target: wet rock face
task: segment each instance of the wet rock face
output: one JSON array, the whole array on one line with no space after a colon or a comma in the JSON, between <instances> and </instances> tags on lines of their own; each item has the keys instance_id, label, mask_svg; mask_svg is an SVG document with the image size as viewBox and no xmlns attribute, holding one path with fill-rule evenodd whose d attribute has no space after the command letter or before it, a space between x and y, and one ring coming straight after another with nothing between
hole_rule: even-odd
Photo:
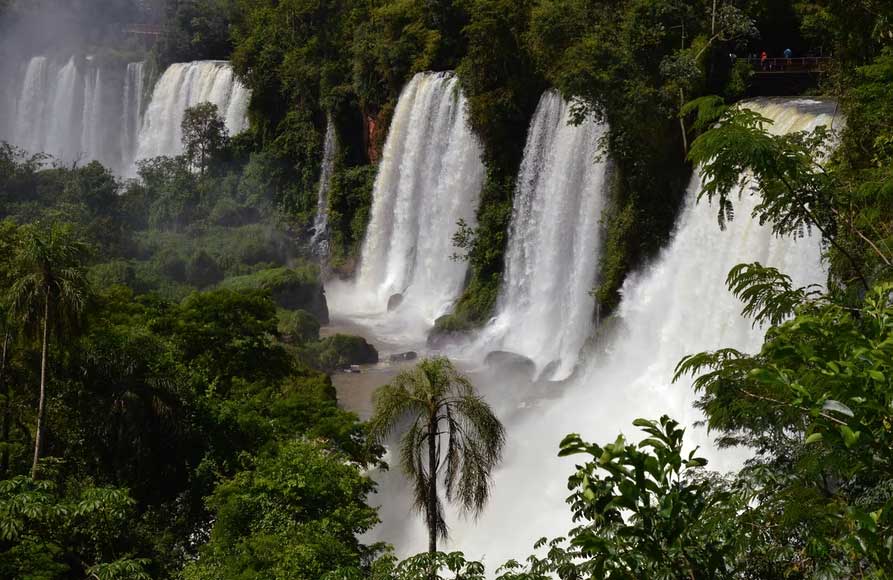
<instances>
[{"instance_id":1,"label":"wet rock face","mask_svg":"<svg viewBox=\"0 0 893 580\"><path fill-rule=\"evenodd\" d=\"M434 350L442 350L452 345L460 344L468 340L468 333L465 331L454 331L435 328L430 331L426 343L428 347Z\"/></svg>"},{"instance_id":2,"label":"wet rock face","mask_svg":"<svg viewBox=\"0 0 893 580\"><path fill-rule=\"evenodd\" d=\"M394 310L399 307L403 300L403 294L397 293L390 296L387 305L387 311L390 312Z\"/></svg>"},{"instance_id":3,"label":"wet rock face","mask_svg":"<svg viewBox=\"0 0 893 580\"><path fill-rule=\"evenodd\" d=\"M318 357L320 366L328 371L343 369L348 369L356 365L364 365L375 364L379 362L379 356L377 350L362 337L347 335L337 334L320 341L320 351Z\"/></svg>"},{"instance_id":4,"label":"wet rock face","mask_svg":"<svg viewBox=\"0 0 893 580\"><path fill-rule=\"evenodd\" d=\"M498 367L517 372L526 376L533 377L536 371L536 364L529 358L519 354L507 351L497 351L489 352L485 358L485 364L489 367Z\"/></svg>"},{"instance_id":5,"label":"wet rock face","mask_svg":"<svg viewBox=\"0 0 893 580\"><path fill-rule=\"evenodd\" d=\"M543 371L541 372L540 377L546 380L551 380L552 376L553 378L561 365L561 359L557 359L552 361L544 367Z\"/></svg>"},{"instance_id":6,"label":"wet rock face","mask_svg":"<svg viewBox=\"0 0 893 580\"><path fill-rule=\"evenodd\" d=\"M322 281L315 275L309 276L305 273L283 267L259 271L250 275L236 277L225 280L221 286L238 291L253 289L260 289L269 291L274 302L280 307L287 310L303 310L314 316L323 326L330 322L326 296Z\"/></svg>"},{"instance_id":7,"label":"wet rock face","mask_svg":"<svg viewBox=\"0 0 893 580\"><path fill-rule=\"evenodd\" d=\"M415 351L409 351L402 353L394 354L389 357L390 362L394 362L411 361L417 359L418 355Z\"/></svg>"},{"instance_id":8,"label":"wet rock face","mask_svg":"<svg viewBox=\"0 0 893 580\"><path fill-rule=\"evenodd\" d=\"M327 302L323 285L318 282L307 282L305 283L293 283L272 290L272 296L277 305L288 310L305 310L314 316L323 326L330 322Z\"/></svg>"},{"instance_id":9,"label":"wet rock face","mask_svg":"<svg viewBox=\"0 0 893 580\"><path fill-rule=\"evenodd\" d=\"M367 156L371 163L377 163L380 156L380 153L376 145L378 138L378 125L376 117L371 115L364 116L366 150Z\"/></svg>"}]
</instances>

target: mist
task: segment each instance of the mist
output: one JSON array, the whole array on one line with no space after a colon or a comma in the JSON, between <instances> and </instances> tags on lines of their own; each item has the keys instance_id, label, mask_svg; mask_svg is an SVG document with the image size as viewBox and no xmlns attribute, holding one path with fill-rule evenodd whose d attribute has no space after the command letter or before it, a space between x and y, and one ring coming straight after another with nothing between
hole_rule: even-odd
<instances>
[{"instance_id":1,"label":"mist","mask_svg":"<svg viewBox=\"0 0 893 580\"><path fill-rule=\"evenodd\" d=\"M163 14L163 0L14 0L10 6L0 12L0 31L2 35L0 42L0 52L4 66L12 59L47 53L89 52L104 48L123 50L139 48L139 40L129 37L125 31L128 24L143 23L158 23Z\"/></svg>"}]
</instances>

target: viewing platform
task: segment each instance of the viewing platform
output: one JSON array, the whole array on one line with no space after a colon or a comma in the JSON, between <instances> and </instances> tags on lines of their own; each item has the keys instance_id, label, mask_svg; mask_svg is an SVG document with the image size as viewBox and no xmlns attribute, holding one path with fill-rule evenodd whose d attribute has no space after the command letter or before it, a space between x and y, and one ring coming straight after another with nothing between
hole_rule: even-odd
<instances>
[{"instance_id":1,"label":"viewing platform","mask_svg":"<svg viewBox=\"0 0 893 580\"><path fill-rule=\"evenodd\" d=\"M768 58L762 62L759 58L750 58L746 60L753 70L753 75L750 80L748 96L788 96L801 94L807 90L817 86L822 76L832 69L834 61L833 57L801 57L785 58Z\"/></svg>"},{"instance_id":2,"label":"viewing platform","mask_svg":"<svg viewBox=\"0 0 893 580\"><path fill-rule=\"evenodd\" d=\"M798 57L794 58L768 58L763 62L758 58L751 58L747 61L753 68L757 75L819 73L825 72L830 68L833 63L833 58L829 57Z\"/></svg>"}]
</instances>

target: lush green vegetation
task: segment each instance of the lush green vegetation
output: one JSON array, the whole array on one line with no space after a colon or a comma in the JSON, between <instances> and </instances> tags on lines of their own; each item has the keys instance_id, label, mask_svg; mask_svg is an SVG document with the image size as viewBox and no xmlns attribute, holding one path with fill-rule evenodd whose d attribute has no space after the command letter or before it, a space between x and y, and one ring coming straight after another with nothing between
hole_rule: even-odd
<instances>
[{"instance_id":1,"label":"lush green vegetation","mask_svg":"<svg viewBox=\"0 0 893 580\"><path fill-rule=\"evenodd\" d=\"M669 236L692 169L685 158L690 123L679 121L679 109L688 99L714 91L734 99L745 92L748 66L732 67L728 52L754 50L760 26L787 19L799 39L793 7L782 10L769 1L731 2L648 0L626 2L462 0L420 3L392 0L377 3L291 0L283 2L245 0L233 12L234 66L253 93L253 138L280 166L275 181L276 199L305 225L313 213L322 137L328 117L338 125L340 152L329 205L332 212L332 266L337 272L350 275L355 265L371 202L372 177L398 93L414 72L455 68L468 99L470 124L482 141L487 174L475 228L463 228L455 241L472 268L469 284L453 315L439 322L440 330L464 330L488 319L498 293L516 178L530 118L542 93L550 84L578 103L581 115L592 112L608 121L611 130L606 143L615 165L611 210L606 214L607 238L598 297L606 310L617 304L617 290L628 272L660 249Z\"/></svg>"},{"instance_id":2,"label":"lush green vegetation","mask_svg":"<svg viewBox=\"0 0 893 580\"><path fill-rule=\"evenodd\" d=\"M536 0L205 0L167 3L163 38L155 49L157 62L228 57L253 92L250 134L227 136L213 107L202 106L186 115L186 156L145 160L135 181L120 182L98 163L68 167L0 145L0 574L13 578L366 578L383 579L484 578L484 566L459 554L432 553L402 561L358 538L377 523L366 470L381 463L380 437L407 416L414 420L403 440L403 462L435 540L444 523L437 489L473 512L483 506L506 433L447 361L428 361L382 390L371 426L339 408L328 372L379 358L375 349L359 337L319 335L327 316L319 269L301 255L302 236L313 215L323 134L329 117L337 126L340 146L330 197L334 269L346 275L355 263L367 221L375 168L396 98L411 73L455 68L468 97L471 126L482 141L487 172L476 228L460 228L456 250L470 262L470 282L454 313L437 324L444 331L462 331L485 320L496 299L517 171L530 117L543 89L551 85L611 126L606 143L615 171L597 299L610 309L625 275L662 246L669 234L693 165L701 164L708 179L704 195L719 203L719 226L733 217L740 175L749 171L761 185L758 215L782 236L816 230L825 242L831 273L827 290L794 287L784 273L758 264L738 265L727 280L748 315L768 329L762 349L753 355L725 348L682 360L677 376L693 375L701 409L723 445L747 445L757 453L739 473L720 477L682 445L682 428L669 417L635 422L646 434L642 442L589 443L572 434L561 443L560 453L582 458L568 482L575 527L563 538L543 540L524 562L507 562L496 574L503 580L603 578L886 578L893 567L893 416L893 8L878 1ZM822 47L838 56L824 88L838 97L848 123L841 134L770 136L763 119L732 104L746 91L748 70L728 54L791 45L799 51ZM447 429L442 466L423 457L440 426ZM123 20L134 3L108 0L81 16L99 19L103 6ZM156 2L140 4L156 20L165 12Z\"/></svg>"},{"instance_id":3,"label":"lush green vegetation","mask_svg":"<svg viewBox=\"0 0 893 580\"><path fill-rule=\"evenodd\" d=\"M360 338L340 335L320 340L320 325L329 319L318 267L300 257L299 242L271 197L262 154L244 154L240 139L227 136L213 106L201 105L185 115L183 157L150 159L139 166L140 180L120 182L98 163L62 168L43 155L31 156L9 145L0 145L0 340L0 576L14 578L113 578L234 577L273 564L248 557L261 547L288 537L306 555L274 562L282 578L317 578L327 571L367 561L378 549L364 546L355 536L377 523L376 512L364 502L374 485L361 470L377 464L382 450L367 439L365 427L353 415L339 409L327 371L378 359L377 351ZM263 489L270 493L270 505L255 504L254 522L242 498ZM269 506L287 505L294 515L288 522ZM248 530L254 535L242 537L240 554L230 541Z\"/></svg>"}]
</instances>

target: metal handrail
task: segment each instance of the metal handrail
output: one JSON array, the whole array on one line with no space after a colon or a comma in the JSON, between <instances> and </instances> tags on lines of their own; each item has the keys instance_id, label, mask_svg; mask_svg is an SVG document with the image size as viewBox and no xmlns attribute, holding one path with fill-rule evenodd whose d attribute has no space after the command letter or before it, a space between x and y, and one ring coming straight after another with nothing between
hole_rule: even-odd
<instances>
[{"instance_id":1,"label":"metal handrail","mask_svg":"<svg viewBox=\"0 0 893 580\"><path fill-rule=\"evenodd\" d=\"M833 57L813 57L769 58L763 60L758 57L756 58L748 58L747 61L755 70L765 72L805 72L823 70L829 66L833 61Z\"/></svg>"}]
</instances>

